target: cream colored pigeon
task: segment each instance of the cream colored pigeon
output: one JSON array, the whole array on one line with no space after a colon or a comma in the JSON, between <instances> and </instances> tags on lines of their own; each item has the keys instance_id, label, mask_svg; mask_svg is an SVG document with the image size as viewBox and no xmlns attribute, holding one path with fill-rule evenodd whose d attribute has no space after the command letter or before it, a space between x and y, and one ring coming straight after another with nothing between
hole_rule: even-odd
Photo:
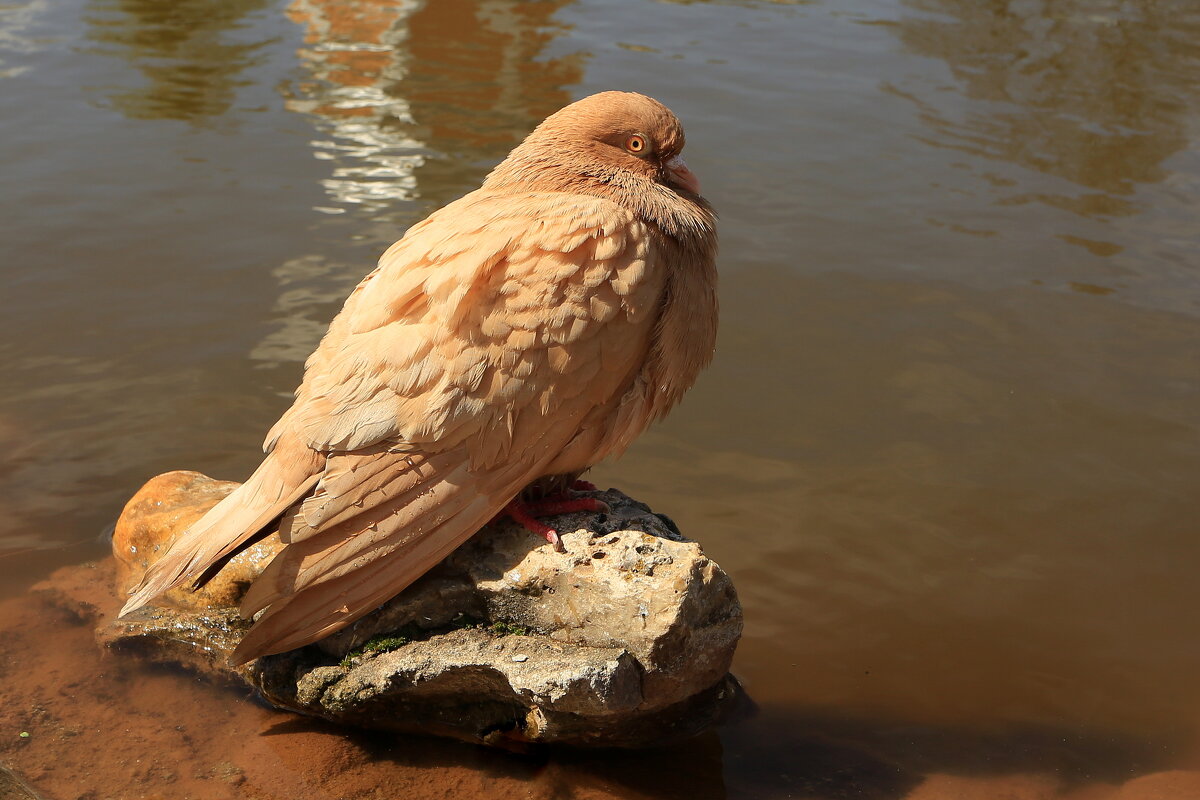
<instances>
[{"instance_id":1,"label":"cream colored pigeon","mask_svg":"<svg viewBox=\"0 0 1200 800\"><path fill-rule=\"evenodd\" d=\"M532 520L535 492L563 492L581 472L605 457L621 454L648 425L671 410L712 357L717 325L715 217L680 155L685 140L679 120L659 102L636 93L604 92L573 103L546 119L492 171L479 189L433 213L388 249L350 296L307 364L295 402L267 434L264 460L250 478L177 539L134 591L122 615L183 583L201 584L233 554L277 524L285 546L247 591L240 611L246 618L262 612L233 655L235 664L309 644L344 627L391 599L502 512L558 542L553 530Z\"/></svg>"}]
</instances>

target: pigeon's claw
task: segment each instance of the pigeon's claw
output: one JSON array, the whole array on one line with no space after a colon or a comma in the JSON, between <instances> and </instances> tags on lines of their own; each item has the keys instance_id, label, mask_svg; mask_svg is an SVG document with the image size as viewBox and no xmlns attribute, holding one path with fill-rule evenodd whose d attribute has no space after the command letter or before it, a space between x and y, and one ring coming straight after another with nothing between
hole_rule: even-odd
<instances>
[{"instance_id":1,"label":"pigeon's claw","mask_svg":"<svg viewBox=\"0 0 1200 800\"><path fill-rule=\"evenodd\" d=\"M528 504L518 498L510 502L498 516L507 516L529 531L544 538L559 552L566 552L556 530L542 523L536 519Z\"/></svg>"},{"instance_id":2,"label":"pigeon's claw","mask_svg":"<svg viewBox=\"0 0 1200 800\"><path fill-rule=\"evenodd\" d=\"M526 501L519 498L515 499L505 506L500 516L507 516L529 531L546 539L559 552L566 552L557 531L541 522L537 518L580 512L606 513L610 511L609 506L602 501L589 497L574 497L564 492L536 501Z\"/></svg>"}]
</instances>

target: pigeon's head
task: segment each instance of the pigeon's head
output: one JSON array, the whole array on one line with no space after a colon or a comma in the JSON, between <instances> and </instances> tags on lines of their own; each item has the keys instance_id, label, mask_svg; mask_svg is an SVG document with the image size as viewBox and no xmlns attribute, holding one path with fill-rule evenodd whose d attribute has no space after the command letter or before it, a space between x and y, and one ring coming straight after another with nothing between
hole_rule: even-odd
<instances>
[{"instance_id":1,"label":"pigeon's head","mask_svg":"<svg viewBox=\"0 0 1200 800\"><path fill-rule=\"evenodd\" d=\"M496 171L501 177L516 176L531 183L566 182L562 189L585 190L588 182L634 188L641 181L657 183L690 197L699 196L699 181L688 168L681 155L685 140L681 122L668 108L653 98L633 92L609 91L589 96L565 107L543 121ZM539 180L538 170L543 170L547 181Z\"/></svg>"},{"instance_id":2,"label":"pigeon's head","mask_svg":"<svg viewBox=\"0 0 1200 800\"><path fill-rule=\"evenodd\" d=\"M699 194L699 182L687 167L681 155L685 142L684 131L678 118L660 102L644 95L630 92L609 91L590 96L568 106L548 118L530 138L546 135L553 140L570 143L572 150L581 148L596 161L608 167L630 172L665 183L694 194Z\"/></svg>"}]
</instances>

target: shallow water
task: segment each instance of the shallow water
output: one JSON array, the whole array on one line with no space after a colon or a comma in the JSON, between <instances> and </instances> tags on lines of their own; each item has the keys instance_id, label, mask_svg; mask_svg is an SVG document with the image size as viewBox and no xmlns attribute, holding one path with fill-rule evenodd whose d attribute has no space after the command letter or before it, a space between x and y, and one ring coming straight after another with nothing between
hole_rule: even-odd
<instances>
[{"instance_id":1,"label":"shallow water","mask_svg":"<svg viewBox=\"0 0 1200 800\"><path fill-rule=\"evenodd\" d=\"M239 0L15 0L0 6L0 144L5 336L0 341L0 595L31 614L19 595L55 567L97 559L120 505L150 475L178 467L239 479L254 466L261 435L286 405L304 359L349 290L409 224L472 188L540 118L573 99L608 87L640 90L664 100L687 124L688 161L722 216L722 329L716 362L674 416L594 476L666 511L735 578L748 627L735 664L759 710L667 760L689 778L666 780L662 762L626 757L604 765L564 755L538 765L446 744L353 739L361 781L330 796L370 796L368 785L402 785L430 797L494 776L543 796L904 797L930 773L1117 783L1155 769L1196 767L1200 707L1197 558L1200 551L1200 274L1195 199L1200 190L1200 9L1156 1L954 0L694 3ZM149 770L123 789L131 797L171 792L165 778ZM304 772L276 747L255 751L282 771ZM459 784L413 781L435 766ZM229 797L273 796L230 782ZM21 751L4 745L0 757L20 767ZM172 676L154 676L155 691L170 694ZM273 717L298 736L326 736ZM214 690L212 704L244 703ZM138 702L137 681L119 697Z\"/></svg>"}]
</instances>

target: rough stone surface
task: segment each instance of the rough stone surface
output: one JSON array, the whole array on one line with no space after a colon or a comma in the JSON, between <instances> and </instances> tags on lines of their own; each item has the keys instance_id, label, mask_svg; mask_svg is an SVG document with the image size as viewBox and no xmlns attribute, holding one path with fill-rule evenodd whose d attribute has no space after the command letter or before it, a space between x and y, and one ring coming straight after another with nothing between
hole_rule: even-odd
<instances>
[{"instance_id":1,"label":"rough stone surface","mask_svg":"<svg viewBox=\"0 0 1200 800\"><path fill-rule=\"evenodd\" d=\"M138 583L148 567L164 553L176 533L183 531L239 484L235 482L217 481L197 472L180 470L159 475L146 484L128 501L117 523L113 537L113 552L117 565L117 590L124 596ZM180 589L170 591L159 600L160 604L182 609L200 609L235 606L251 582L282 547L277 537L272 536L239 553L210 581L197 592Z\"/></svg>"},{"instance_id":2,"label":"rough stone surface","mask_svg":"<svg viewBox=\"0 0 1200 800\"><path fill-rule=\"evenodd\" d=\"M103 644L157 662L182 664L218 681L247 682L277 706L355 726L433 733L502 746L535 741L607 746L638 746L692 735L715 723L741 692L728 670L742 626L740 605L728 576L666 518L615 490L592 493L610 506L610 514L566 514L553 519L568 551L562 554L511 522L491 525L398 597L350 627L314 645L231 669L225 659L249 624L236 616L235 601L280 546L272 535L232 562L201 592L173 591L161 607L149 607L99 630ZM127 505L114 535L119 590L127 591L177 534L236 486L190 472L172 472L151 480Z\"/></svg>"}]
</instances>

